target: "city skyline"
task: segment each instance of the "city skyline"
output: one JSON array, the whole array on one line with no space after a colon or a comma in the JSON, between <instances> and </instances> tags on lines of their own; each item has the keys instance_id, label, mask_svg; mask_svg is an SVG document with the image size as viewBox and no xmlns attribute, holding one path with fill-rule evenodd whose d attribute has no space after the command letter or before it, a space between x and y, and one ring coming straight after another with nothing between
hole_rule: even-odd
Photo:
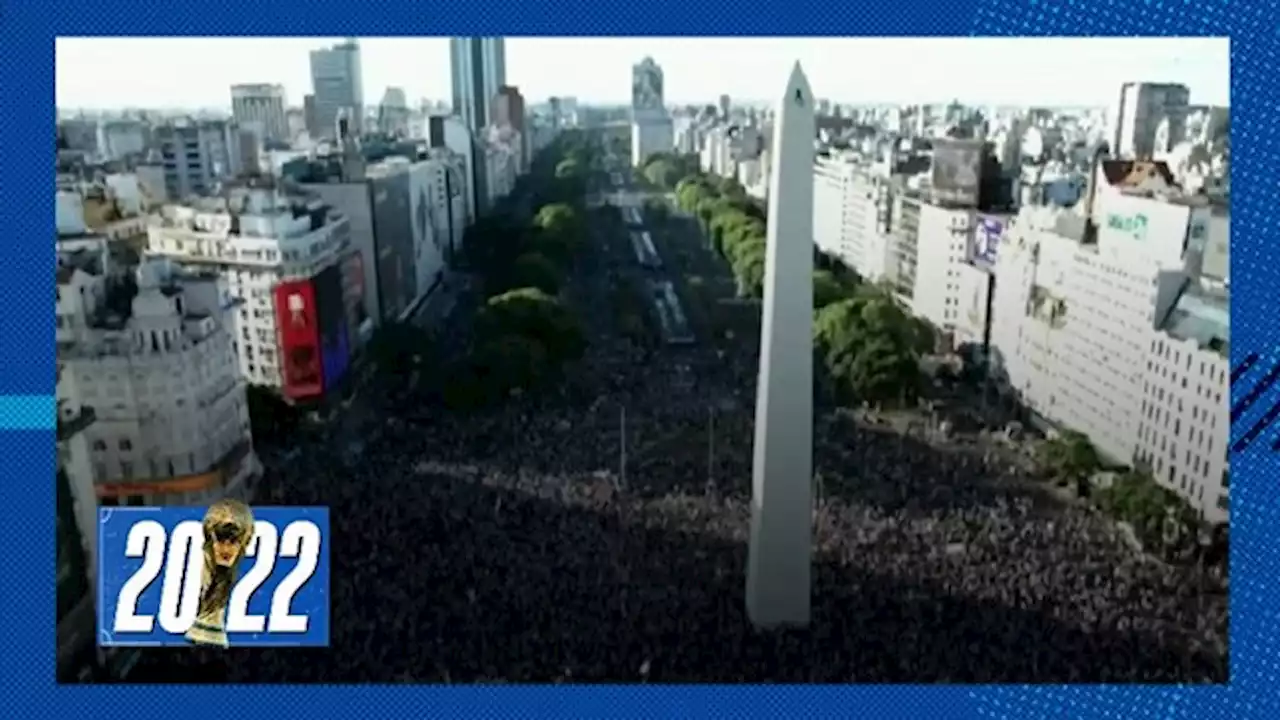
<instances>
[{"instance_id":1,"label":"city skyline","mask_svg":"<svg viewBox=\"0 0 1280 720\"><path fill-rule=\"evenodd\" d=\"M806 68L817 96L846 104L940 102L957 99L970 104L1109 107L1115 104L1121 83L1136 80L1187 84L1193 104L1230 105L1230 47L1226 38L853 38L507 38L508 81L534 103L555 96L575 97L584 103L623 104L629 102L631 66L649 55L664 68L667 104L706 103L726 94L740 102L759 102L767 80L781 82L797 60ZM256 82L284 84L289 105L297 108L310 90L309 51L333 43L337 38L57 38L55 97L59 109L180 108L229 108L231 84ZM387 87L402 87L413 105L422 98L447 101L451 95L448 38L361 38L366 105L376 105ZM885 60L927 68L927 73L883 72ZM109 66L129 83L103 83L100 69ZM871 66L876 72L849 70Z\"/></svg>"}]
</instances>

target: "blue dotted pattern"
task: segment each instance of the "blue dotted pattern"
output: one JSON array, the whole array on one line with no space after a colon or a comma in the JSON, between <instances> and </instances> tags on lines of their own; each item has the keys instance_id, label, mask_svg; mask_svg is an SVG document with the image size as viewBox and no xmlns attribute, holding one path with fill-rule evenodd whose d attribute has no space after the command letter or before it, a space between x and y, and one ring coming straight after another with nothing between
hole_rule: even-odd
<instances>
[{"instance_id":1,"label":"blue dotted pattern","mask_svg":"<svg viewBox=\"0 0 1280 720\"><path fill-rule=\"evenodd\" d=\"M128 0L108 4L70 0L56 4L8 3L0 11L5 144L0 142L0 197L10 211L4 271L12 280L0 286L0 344L9 362L0 379L0 394L51 394L54 374L47 280L50 271L46 240L52 201L47 185L54 34L326 35L433 34L628 35L988 35L1231 36L1235 161L1235 294L1234 361L1250 350L1276 361L1276 318L1280 317L1280 239L1271 215L1280 204L1274 110L1280 100L1276 0L1088 0L976 0L946 4L893 0L838 4L808 0L751 3L624 2L528 0L475 7L439 5L424 13L419 4L371 0L359 6L285 0L269 3L228 0L199 4ZM1228 687L796 687L410 688L250 687L228 694L215 688L100 687L52 690L53 583L42 581L0 584L0 598L9 618L0 664L9 712L15 717L130 716L135 718L224 717L228 700L240 715L384 717L522 717L780 716L979 717L1024 720L1071 717L1219 720L1280 717L1280 468L1280 454L1269 452L1269 440L1233 457L1232 673ZM33 579L52 566L52 493L13 491L9 529L23 539L21 558L35 567ZM3 432L0 443L14 490L52 475L51 432ZM103 68L105 82L128 82Z\"/></svg>"}]
</instances>

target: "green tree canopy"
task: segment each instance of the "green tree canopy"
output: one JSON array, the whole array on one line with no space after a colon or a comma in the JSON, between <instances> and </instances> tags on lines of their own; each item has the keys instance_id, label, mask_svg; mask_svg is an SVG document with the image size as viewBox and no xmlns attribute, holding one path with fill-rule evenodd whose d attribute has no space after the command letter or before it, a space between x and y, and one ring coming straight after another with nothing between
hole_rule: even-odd
<instances>
[{"instance_id":1,"label":"green tree canopy","mask_svg":"<svg viewBox=\"0 0 1280 720\"><path fill-rule=\"evenodd\" d=\"M841 397L870 402L901 402L913 398L918 391L919 356L911 345L910 318L891 298L869 294L861 294L827 305L818 311L815 322L815 344L831 385Z\"/></svg>"},{"instance_id":2,"label":"green tree canopy","mask_svg":"<svg viewBox=\"0 0 1280 720\"><path fill-rule=\"evenodd\" d=\"M475 320L480 345L507 335L525 336L539 340L545 347L551 360L560 361L579 358L584 348L584 339L576 317L557 299L536 288L521 288L490 298Z\"/></svg>"}]
</instances>

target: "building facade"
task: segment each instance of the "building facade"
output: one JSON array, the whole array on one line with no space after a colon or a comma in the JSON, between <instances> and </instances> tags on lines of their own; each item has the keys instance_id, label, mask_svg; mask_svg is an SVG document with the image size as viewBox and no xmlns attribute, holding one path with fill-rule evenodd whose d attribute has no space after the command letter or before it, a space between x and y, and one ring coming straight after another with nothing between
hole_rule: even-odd
<instances>
[{"instance_id":1,"label":"building facade","mask_svg":"<svg viewBox=\"0 0 1280 720\"><path fill-rule=\"evenodd\" d=\"M234 123L223 121L178 121L159 126L154 133L156 142L159 147L163 169L166 198L177 199L210 194L221 180L235 176L243 170L243 157L240 128Z\"/></svg>"},{"instance_id":2,"label":"building facade","mask_svg":"<svg viewBox=\"0 0 1280 720\"><path fill-rule=\"evenodd\" d=\"M348 219L324 203L318 196L287 191L272 183L254 183L233 188L221 197L204 199L189 204L165 206L148 229L148 255L168 258L185 267L209 269L225 280L230 295L243 301L237 308L237 335L233 344L240 372L247 382L279 388L291 399L305 400L318 394L313 384L294 385L290 379L308 368L307 350L316 346L294 343L311 331L298 328L299 319L309 318L315 289L282 295L276 289L282 283L309 283L328 266L337 263L349 251L351 230ZM341 378L329 378L322 386L330 387Z\"/></svg>"},{"instance_id":3,"label":"building facade","mask_svg":"<svg viewBox=\"0 0 1280 720\"><path fill-rule=\"evenodd\" d=\"M344 42L331 47L310 51L310 68L312 83L312 112L308 127L313 139L337 139L337 119L344 115L349 118L354 132L359 135L364 117L364 99L361 55L358 43L354 38L349 38Z\"/></svg>"},{"instance_id":4,"label":"building facade","mask_svg":"<svg viewBox=\"0 0 1280 720\"><path fill-rule=\"evenodd\" d=\"M241 127L251 130L263 141L287 142L291 136L289 129L287 115L287 105L284 87L278 84L238 84L231 86L232 112L233 118Z\"/></svg>"},{"instance_id":5,"label":"building facade","mask_svg":"<svg viewBox=\"0 0 1280 720\"><path fill-rule=\"evenodd\" d=\"M889 179L846 157L817 157L814 168L814 243L823 251L839 259L862 277L873 282L888 276L890 259L888 216L891 199Z\"/></svg>"},{"instance_id":6,"label":"building facade","mask_svg":"<svg viewBox=\"0 0 1280 720\"><path fill-rule=\"evenodd\" d=\"M212 274L190 275L176 272L164 262L151 261L138 268L137 293L128 303L113 302L112 289L98 290L106 281L63 266L59 271L57 316L59 361L64 375L63 390L93 409L95 421L86 428L97 504L105 506L207 504L223 496L250 500L261 469L253 450L245 391L233 347L236 303L218 277ZM102 303L85 299L102 296Z\"/></svg>"},{"instance_id":7,"label":"building facade","mask_svg":"<svg viewBox=\"0 0 1280 720\"><path fill-rule=\"evenodd\" d=\"M1165 152L1185 137L1190 95L1189 89L1185 85L1176 84L1141 82L1130 82L1122 85L1115 119L1111 150L1116 157L1128 159L1152 159L1158 153ZM1163 122L1167 122L1167 129L1162 148L1157 146L1157 131Z\"/></svg>"},{"instance_id":8,"label":"building facade","mask_svg":"<svg viewBox=\"0 0 1280 720\"><path fill-rule=\"evenodd\" d=\"M1082 211L1027 207L1012 220L1000 242L991 334L993 367L1026 406L1050 422L1086 433L1098 449L1114 462L1147 466L1158 482L1185 497L1208 521L1224 522L1228 512L1227 436L1229 429L1227 349L1229 345L1228 291L1201 273L1204 217L1210 212L1198 199L1162 196L1111 187L1089 216Z\"/></svg>"},{"instance_id":9,"label":"building facade","mask_svg":"<svg viewBox=\"0 0 1280 720\"><path fill-rule=\"evenodd\" d=\"M468 129L477 136L490 121L490 105L506 83L505 64L505 43L502 37L452 37L450 41L450 62L452 89L452 112L461 118Z\"/></svg>"}]
</instances>

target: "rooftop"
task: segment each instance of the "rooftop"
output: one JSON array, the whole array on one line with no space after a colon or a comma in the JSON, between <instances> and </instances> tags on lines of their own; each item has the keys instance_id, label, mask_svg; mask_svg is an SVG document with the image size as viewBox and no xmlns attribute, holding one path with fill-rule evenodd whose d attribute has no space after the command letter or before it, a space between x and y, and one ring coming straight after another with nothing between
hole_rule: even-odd
<instances>
[{"instance_id":1,"label":"rooftop","mask_svg":"<svg viewBox=\"0 0 1280 720\"><path fill-rule=\"evenodd\" d=\"M1201 349L1207 349L1225 355L1229 354L1230 340L1229 305L1229 289L1224 285L1189 282L1165 319L1161 329L1175 339L1195 341Z\"/></svg>"}]
</instances>

